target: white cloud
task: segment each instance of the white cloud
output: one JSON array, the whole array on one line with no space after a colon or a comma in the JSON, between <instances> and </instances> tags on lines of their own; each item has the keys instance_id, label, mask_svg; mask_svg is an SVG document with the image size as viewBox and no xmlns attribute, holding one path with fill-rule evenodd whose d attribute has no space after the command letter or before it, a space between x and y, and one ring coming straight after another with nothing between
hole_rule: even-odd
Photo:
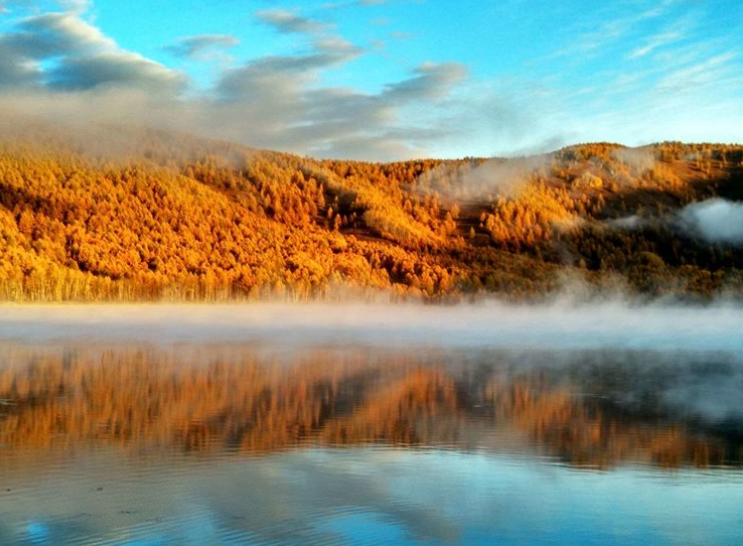
<instances>
[{"instance_id":1,"label":"white cloud","mask_svg":"<svg viewBox=\"0 0 743 546\"><path fill-rule=\"evenodd\" d=\"M254 147L278 149L303 154L361 158L377 160L424 155L432 140L442 134L442 128L427 121L412 122L403 113L413 106L435 109L448 97L467 73L463 65L427 63L411 69L409 76L388 85L375 94L344 87L322 86L324 73L347 65L365 54L364 49L328 31L330 27L287 10L268 10L257 13L260 19L281 32L307 35L312 38L303 51L285 55L269 55L217 70L214 84L197 95L185 93L190 83L184 74L120 47L77 11L41 14L15 20L0 39L0 108L14 115L48 119L60 122L139 124L234 140ZM192 59L208 59L210 54L237 45L237 38L227 35L201 35L184 38L166 49L173 54Z\"/></svg>"},{"instance_id":2,"label":"white cloud","mask_svg":"<svg viewBox=\"0 0 743 546\"><path fill-rule=\"evenodd\" d=\"M23 19L16 27L16 31L3 37L3 41L11 44L20 52L33 58L41 58L89 52L94 51L115 49L116 45L114 41L103 34L98 28L73 13L48 13Z\"/></svg>"},{"instance_id":3,"label":"white cloud","mask_svg":"<svg viewBox=\"0 0 743 546\"><path fill-rule=\"evenodd\" d=\"M102 86L137 87L160 91L163 87L177 87L185 84L185 77L180 73L134 53L123 50L111 39L103 34L100 29L85 20L76 12L42 14L21 19L10 32L0 35L0 79L6 88L33 87L50 89L81 90Z\"/></svg>"}]
</instances>

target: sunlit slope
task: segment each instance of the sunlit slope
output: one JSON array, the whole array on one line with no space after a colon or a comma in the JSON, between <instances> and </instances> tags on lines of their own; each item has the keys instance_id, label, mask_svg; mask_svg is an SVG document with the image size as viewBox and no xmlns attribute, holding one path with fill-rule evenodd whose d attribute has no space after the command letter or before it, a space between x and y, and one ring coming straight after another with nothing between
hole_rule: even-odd
<instances>
[{"instance_id":1,"label":"sunlit slope","mask_svg":"<svg viewBox=\"0 0 743 546\"><path fill-rule=\"evenodd\" d=\"M282 296L304 298L373 288L429 297L499 291L516 297L541 295L558 288L565 277L584 279L595 285L625 283L630 289L655 295L669 293L706 297L722 292L743 293L743 254L738 240L703 238L685 213L687 204L720 196L732 202L742 198L743 147L667 143L638 150L610 144L582 145L527 159L438 161L428 160L386 164L315 160L160 132L103 129L81 135L28 129L0 142L0 297L7 300L182 299Z\"/></svg>"}]
</instances>

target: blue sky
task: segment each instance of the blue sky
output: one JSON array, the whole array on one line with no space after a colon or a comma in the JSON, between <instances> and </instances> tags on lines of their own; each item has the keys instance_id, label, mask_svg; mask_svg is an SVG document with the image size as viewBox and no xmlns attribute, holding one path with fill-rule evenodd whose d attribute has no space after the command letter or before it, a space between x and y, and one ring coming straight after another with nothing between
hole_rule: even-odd
<instances>
[{"instance_id":1,"label":"blue sky","mask_svg":"<svg viewBox=\"0 0 743 546\"><path fill-rule=\"evenodd\" d=\"M418 156L513 155L549 150L574 142L606 140L635 145L666 139L693 141L743 141L743 2L720 0L617 0L606 4L587 0L328 0L301 2L282 0L145 1L141 0L74 0L56 1L8 0L0 19L0 108L20 113L99 122L144 123L303 154L381 160Z\"/></svg>"}]
</instances>

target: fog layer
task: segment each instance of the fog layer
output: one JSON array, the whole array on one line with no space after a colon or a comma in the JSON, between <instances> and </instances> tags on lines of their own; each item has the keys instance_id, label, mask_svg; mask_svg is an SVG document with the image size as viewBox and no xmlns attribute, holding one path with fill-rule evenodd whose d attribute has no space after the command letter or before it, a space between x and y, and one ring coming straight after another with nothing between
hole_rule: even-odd
<instances>
[{"instance_id":1,"label":"fog layer","mask_svg":"<svg viewBox=\"0 0 743 546\"><path fill-rule=\"evenodd\" d=\"M372 304L319 304L149 305L78 305L0 306L0 339L37 343L56 341L135 341L158 343L196 342L278 342L286 344L364 344L384 346L430 345L448 347L501 347L593 349L606 348L724 351L743 353L743 309L721 305L705 307L670 305L635 306L617 301L592 304L557 303L539 306L513 305L492 302L475 305L444 306L407 304L390 305Z\"/></svg>"},{"instance_id":2,"label":"fog layer","mask_svg":"<svg viewBox=\"0 0 743 546\"><path fill-rule=\"evenodd\" d=\"M719 242L735 244L743 244L743 203L734 202L719 198L715 198L698 203L691 204L684 208L681 213L682 220L690 231L709 242L715 243Z\"/></svg>"}]
</instances>

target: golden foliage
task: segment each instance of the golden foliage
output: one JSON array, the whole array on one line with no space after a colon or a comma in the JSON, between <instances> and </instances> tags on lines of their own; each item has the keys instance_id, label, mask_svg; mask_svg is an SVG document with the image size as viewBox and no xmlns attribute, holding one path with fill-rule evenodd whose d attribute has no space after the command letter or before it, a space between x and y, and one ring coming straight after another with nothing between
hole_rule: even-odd
<instances>
[{"instance_id":1,"label":"golden foliage","mask_svg":"<svg viewBox=\"0 0 743 546\"><path fill-rule=\"evenodd\" d=\"M636 152L611 144L590 144L563 149L549 158L549 168L536 166L505 194L489 186L485 160L417 161L386 164L310 160L286 154L256 151L227 144L151 132L138 136L123 157L77 151L81 146L52 134L47 140L0 144L0 299L8 300L187 299L253 298L279 295L303 298L327 295L338 285L436 297L483 290L508 291L513 295L536 295L552 288L559 271L585 265L591 271L632 276L638 250L659 253L670 267L662 276L673 289L709 294L722 288L738 290L741 264L731 250L701 248L699 242L685 241L686 250L671 256L658 248L669 239L668 229L636 234L605 229L604 221L629 215L660 216L689 202L726 191L738 196L734 176L743 161L741 147L667 143ZM519 279L515 271L532 270L533 275ZM690 267L698 270L685 285L677 279L689 279ZM649 287L630 281L639 290Z\"/></svg>"}]
</instances>

